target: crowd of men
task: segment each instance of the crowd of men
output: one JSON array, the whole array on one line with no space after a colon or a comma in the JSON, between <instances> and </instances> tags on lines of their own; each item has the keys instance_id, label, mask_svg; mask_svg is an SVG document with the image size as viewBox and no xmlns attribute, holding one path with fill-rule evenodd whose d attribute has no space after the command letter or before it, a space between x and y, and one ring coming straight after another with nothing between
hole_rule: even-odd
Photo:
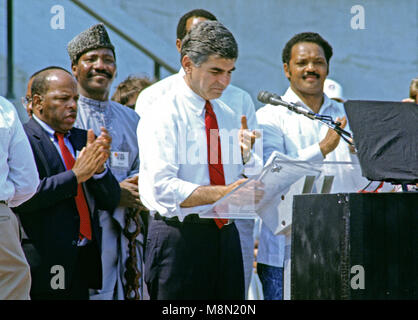
<instances>
[{"instance_id":1,"label":"crowd of men","mask_svg":"<svg viewBox=\"0 0 418 320\"><path fill-rule=\"evenodd\" d=\"M33 74L28 81L25 103L30 120L22 125L12 104L0 96L0 230L0 299L25 299L42 300L65 299L118 299L246 299L253 271L254 251L254 221L250 219L201 218L196 208L214 203L247 181L245 170L264 163L274 151L302 160L352 161L355 155L335 131L287 110L267 105L256 111L249 93L230 84L238 54L238 46L233 34L208 11L197 9L186 13L178 22L176 45L182 66L179 72L154 84L147 79L127 79L110 99L110 89L116 73L115 49L103 24L97 24L75 36L67 45L72 71L56 66L49 66ZM282 54L284 73L290 84L282 99L302 105L316 113L331 116L341 123L341 128L349 129L343 105L323 93L333 51L331 45L317 33L306 32L295 35L287 42ZM258 246L257 272L262 284L265 299L283 299L283 264L285 252L284 236L274 235L263 223ZM259 140L263 141L263 156L259 156L254 150ZM417 85L411 85L411 98L417 103ZM330 92L340 89L337 83L329 83ZM223 139L223 135L233 132L237 139Z\"/></svg>"}]
</instances>

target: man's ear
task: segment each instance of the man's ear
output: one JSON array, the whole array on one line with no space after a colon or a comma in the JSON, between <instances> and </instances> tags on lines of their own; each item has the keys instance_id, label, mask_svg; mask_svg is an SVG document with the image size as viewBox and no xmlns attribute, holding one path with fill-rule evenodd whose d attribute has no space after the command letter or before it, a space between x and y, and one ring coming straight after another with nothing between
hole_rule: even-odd
<instances>
[{"instance_id":1,"label":"man's ear","mask_svg":"<svg viewBox=\"0 0 418 320\"><path fill-rule=\"evenodd\" d=\"M191 68L193 65L193 63L190 58L186 55L184 56L183 57L181 61L182 65L182 66L186 74L191 72Z\"/></svg>"},{"instance_id":2,"label":"man's ear","mask_svg":"<svg viewBox=\"0 0 418 320\"><path fill-rule=\"evenodd\" d=\"M42 114L43 108L43 99L40 95L36 94L35 94L32 99L32 108L35 113L35 115Z\"/></svg>"},{"instance_id":3,"label":"man's ear","mask_svg":"<svg viewBox=\"0 0 418 320\"><path fill-rule=\"evenodd\" d=\"M77 64L73 63L71 66L71 70L74 77L77 79L78 73L78 68Z\"/></svg>"},{"instance_id":4,"label":"man's ear","mask_svg":"<svg viewBox=\"0 0 418 320\"><path fill-rule=\"evenodd\" d=\"M291 74L290 73L289 67L287 63L284 63L283 66L285 75L287 79L290 79Z\"/></svg>"},{"instance_id":5,"label":"man's ear","mask_svg":"<svg viewBox=\"0 0 418 320\"><path fill-rule=\"evenodd\" d=\"M180 39L176 39L176 47L178 52L180 53L181 51L181 47L182 41Z\"/></svg>"}]
</instances>

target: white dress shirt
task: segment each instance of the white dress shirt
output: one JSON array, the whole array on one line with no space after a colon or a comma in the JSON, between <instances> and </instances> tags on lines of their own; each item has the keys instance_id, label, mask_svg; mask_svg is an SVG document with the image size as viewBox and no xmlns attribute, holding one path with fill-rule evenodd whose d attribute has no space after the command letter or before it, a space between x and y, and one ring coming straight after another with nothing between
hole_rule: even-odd
<instances>
[{"instance_id":1,"label":"white dress shirt","mask_svg":"<svg viewBox=\"0 0 418 320\"><path fill-rule=\"evenodd\" d=\"M183 78L185 73L182 67L178 73L163 79L142 91L139 95L136 104L135 111L142 117L144 112L149 111L158 110L159 106L153 103L172 90L178 85L182 85L184 81ZM250 95L245 91L237 87L230 84L223 92L219 100L223 102L233 110L238 118L240 119L242 115L246 115L248 127L250 130L258 129L254 104ZM254 240L252 236L254 225L253 219L236 219L235 223L240 235L241 246L242 250L244 264L245 278L245 287L247 293L253 267L253 256ZM261 168L262 164L262 139L257 139L253 148L255 156L252 161L258 161ZM250 175L257 172L257 165L245 165L245 174Z\"/></svg>"},{"instance_id":2,"label":"white dress shirt","mask_svg":"<svg viewBox=\"0 0 418 320\"><path fill-rule=\"evenodd\" d=\"M260 127L263 133L263 157L265 162L274 150L276 150L299 160L314 161L322 161L324 158L319 147L319 143L325 136L329 128L320 122L309 119L302 115L296 114L285 107L271 105L267 105L257 110L257 119ZM279 267L283 267L285 248L285 235L274 235L264 223L261 228L257 260L258 262L269 265ZM329 115L334 119L345 116L343 104L330 99L324 93L324 101L318 113L322 115ZM335 150L326 156L325 161L341 161L358 162L357 157L350 153L347 143L341 139L339 144ZM340 176L335 177L332 192L338 192L347 191L347 184L351 184L350 178L342 172ZM286 102L298 103L308 108L293 91L290 86L282 98ZM349 131L348 123L345 130ZM364 179L365 185L368 181Z\"/></svg>"},{"instance_id":3,"label":"white dress shirt","mask_svg":"<svg viewBox=\"0 0 418 320\"><path fill-rule=\"evenodd\" d=\"M276 150L299 160L314 161L322 161L324 158L319 147L319 143L325 136L329 128L320 122L295 113L282 106L267 105L257 110L257 119L264 134L264 160L267 160L271 153ZM318 113L322 115L326 115L331 116L335 121L337 117L344 117L345 113L343 104L328 98L324 93L324 101ZM335 150L327 155L325 160L330 161L352 161L348 147L348 144L341 139L341 141ZM282 98L284 101L301 104L310 110L289 87L285 94ZM345 130L350 131L348 123Z\"/></svg>"},{"instance_id":4,"label":"white dress shirt","mask_svg":"<svg viewBox=\"0 0 418 320\"><path fill-rule=\"evenodd\" d=\"M231 84L224 90L224 91L219 99L235 111L239 116L244 115L247 117L248 128L252 130L257 129L257 123L254 104L249 93ZM141 117L143 112L152 109L151 105L162 96L173 89L177 84L182 83L183 76L185 75L184 69L182 67L178 73L165 78L146 88L140 93L137 99L135 107L135 110ZM155 104L152 108L156 108Z\"/></svg>"},{"instance_id":5,"label":"white dress shirt","mask_svg":"<svg viewBox=\"0 0 418 320\"><path fill-rule=\"evenodd\" d=\"M141 160L139 174L139 192L143 203L151 210L155 210L161 215L169 217L176 216L181 220L188 214L195 212L193 208L180 208L180 204L199 186L210 184L209 173L207 161L207 146L205 126L205 100L191 90L182 77L178 77L174 88L168 91L148 107L159 112L142 112L137 132ZM226 185L236 181L244 168L241 158L240 146L238 142L238 132L241 125L241 119L231 108L219 99L215 99L210 101L216 115L220 134L222 158Z\"/></svg>"},{"instance_id":6,"label":"white dress shirt","mask_svg":"<svg viewBox=\"0 0 418 320\"><path fill-rule=\"evenodd\" d=\"M0 96L0 200L6 201L9 207L15 207L30 199L36 191L39 184L39 178L37 169L31 147L19 119L16 111L13 105L9 101Z\"/></svg>"}]
</instances>

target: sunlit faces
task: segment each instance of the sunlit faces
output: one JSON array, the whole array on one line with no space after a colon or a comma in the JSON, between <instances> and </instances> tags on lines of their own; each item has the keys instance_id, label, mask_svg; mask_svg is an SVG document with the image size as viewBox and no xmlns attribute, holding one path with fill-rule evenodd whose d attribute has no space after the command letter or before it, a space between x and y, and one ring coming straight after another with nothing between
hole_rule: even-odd
<instances>
[{"instance_id":1,"label":"sunlit faces","mask_svg":"<svg viewBox=\"0 0 418 320\"><path fill-rule=\"evenodd\" d=\"M297 94L301 96L306 95L322 95L324 82L328 74L328 66L323 48L315 43L307 42L302 42L295 44L292 48L289 64L284 63L284 69L286 77L290 80L292 90Z\"/></svg>"},{"instance_id":2,"label":"sunlit faces","mask_svg":"<svg viewBox=\"0 0 418 320\"><path fill-rule=\"evenodd\" d=\"M226 59L211 55L207 61L198 66L193 63L187 55L185 55L182 60L183 67L186 73L185 80L189 87L197 94L206 100L210 100L218 98L222 95L223 92L229 84L231 80L231 75L235 68L235 59Z\"/></svg>"},{"instance_id":3,"label":"sunlit faces","mask_svg":"<svg viewBox=\"0 0 418 320\"><path fill-rule=\"evenodd\" d=\"M55 70L47 77L48 85L48 90L43 96L35 95L34 98L34 114L56 131L61 133L65 133L72 128L77 116L77 101L78 99L77 86L76 82L72 76L66 72L61 70Z\"/></svg>"},{"instance_id":4,"label":"sunlit faces","mask_svg":"<svg viewBox=\"0 0 418 320\"><path fill-rule=\"evenodd\" d=\"M78 82L81 94L92 99L102 100L106 100L108 96L111 84L114 79L116 68L115 58L112 50L105 48L100 48L98 49L92 50L85 53L80 57L77 63L72 66L72 71Z\"/></svg>"}]
</instances>

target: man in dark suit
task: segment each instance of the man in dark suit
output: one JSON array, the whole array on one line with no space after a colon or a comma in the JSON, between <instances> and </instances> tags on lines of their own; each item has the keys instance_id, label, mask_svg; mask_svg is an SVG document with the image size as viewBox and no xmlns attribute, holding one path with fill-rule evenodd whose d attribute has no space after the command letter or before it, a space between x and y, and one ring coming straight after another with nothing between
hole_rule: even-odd
<instances>
[{"instance_id":1,"label":"man in dark suit","mask_svg":"<svg viewBox=\"0 0 418 320\"><path fill-rule=\"evenodd\" d=\"M89 288L100 288L102 281L100 254L100 234L97 217L97 209L113 211L120 201L120 187L110 170L104 167L110 153L111 138L106 129L102 128L100 136L95 138L92 130L86 131L73 127L77 114L77 85L71 74L64 69L54 68L40 73L34 78L31 89L33 112L33 117L24 126L34 154L41 182L34 197L14 210L19 213L23 228L38 254L38 259L30 260L32 278L31 299L89 299Z\"/></svg>"}]
</instances>

